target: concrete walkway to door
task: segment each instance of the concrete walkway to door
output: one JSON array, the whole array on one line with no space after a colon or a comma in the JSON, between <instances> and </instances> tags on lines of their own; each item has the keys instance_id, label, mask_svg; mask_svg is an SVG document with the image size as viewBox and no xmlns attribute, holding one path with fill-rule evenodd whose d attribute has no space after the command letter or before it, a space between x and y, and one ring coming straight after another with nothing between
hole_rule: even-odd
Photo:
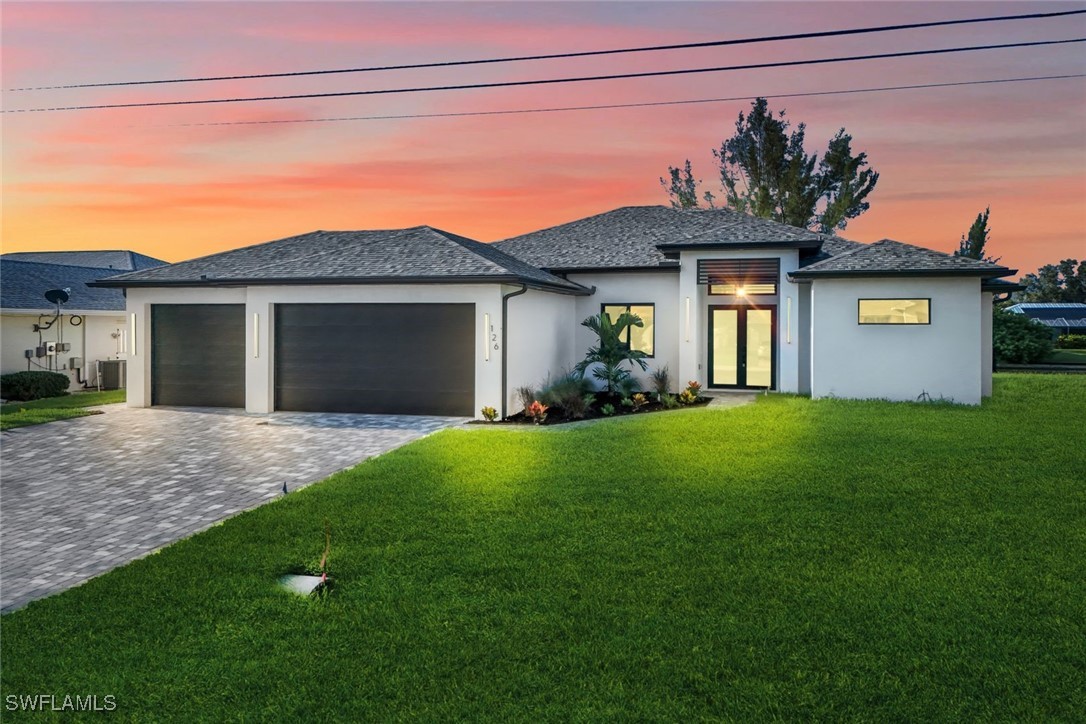
<instances>
[{"instance_id":1,"label":"concrete walkway to door","mask_svg":"<svg viewBox=\"0 0 1086 724\"><path fill-rule=\"evenodd\" d=\"M112 405L100 408L105 414L6 431L0 439L0 610L9 611L42 597L59 592L280 495L284 483L292 491L375 455L383 453L435 431L464 422L466 418L305 413L248 414L233 410L194 408L134 408Z\"/></svg>"}]
</instances>

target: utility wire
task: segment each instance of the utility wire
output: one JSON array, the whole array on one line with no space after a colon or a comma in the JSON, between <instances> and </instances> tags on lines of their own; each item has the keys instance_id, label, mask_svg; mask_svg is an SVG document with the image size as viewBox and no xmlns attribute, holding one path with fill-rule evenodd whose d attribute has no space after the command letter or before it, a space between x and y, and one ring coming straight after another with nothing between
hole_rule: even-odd
<instances>
[{"instance_id":1,"label":"utility wire","mask_svg":"<svg viewBox=\"0 0 1086 724\"><path fill-rule=\"evenodd\" d=\"M790 61L780 61L754 64L601 75L421 87L267 96L106 104L19 109L4 109L1 113L24 113L125 108L174 106L271 101L394 94L525 86L683 75L729 71L827 64L868 60L935 55L953 53L1015 48L1060 45L1085 42L1086 38L1039 41L945 48Z\"/></svg>"},{"instance_id":2,"label":"utility wire","mask_svg":"<svg viewBox=\"0 0 1086 724\"><path fill-rule=\"evenodd\" d=\"M541 108L435 113L317 118L303 119L276 119L245 121L199 122L142 126L127 126L131 128L157 128L319 123L357 121L420 119L477 116L491 116L613 109L701 104L747 100L758 98L789 98L823 96L952 87L1067 79L1086 78L1086 73L1074 74L994 79L936 83L774 94L751 95L717 98L685 99L681 100Z\"/></svg>"},{"instance_id":3,"label":"utility wire","mask_svg":"<svg viewBox=\"0 0 1086 724\"><path fill-rule=\"evenodd\" d=\"M507 57L364 67L271 73L249 74L90 83L12 88L8 92L185 83L276 78L446 67L571 58L701 48L867 34L946 26L1049 18L1085 14L1086 9L972 18L818 31L803 33L664 45Z\"/></svg>"}]
</instances>

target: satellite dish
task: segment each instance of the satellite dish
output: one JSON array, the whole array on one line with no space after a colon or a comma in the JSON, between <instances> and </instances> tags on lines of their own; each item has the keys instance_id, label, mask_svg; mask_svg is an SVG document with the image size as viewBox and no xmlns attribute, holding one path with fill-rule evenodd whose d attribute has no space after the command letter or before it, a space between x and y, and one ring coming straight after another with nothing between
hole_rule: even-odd
<instances>
[{"instance_id":1,"label":"satellite dish","mask_svg":"<svg viewBox=\"0 0 1086 724\"><path fill-rule=\"evenodd\" d=\"M65 304L69 299L69 290L57 289L46 291L44 296L50 303L57 304Z\"/></svg>"}]
</instances>

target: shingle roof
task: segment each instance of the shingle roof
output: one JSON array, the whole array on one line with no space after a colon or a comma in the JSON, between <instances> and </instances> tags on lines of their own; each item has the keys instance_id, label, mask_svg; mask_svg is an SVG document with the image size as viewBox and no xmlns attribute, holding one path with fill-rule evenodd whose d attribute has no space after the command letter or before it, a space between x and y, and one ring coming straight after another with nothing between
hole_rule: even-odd
<instances>
[{"instance_id":1,"label":"shingle roof","mask_svg":"<svg viewBox=\"0 0 1086 724\"><path fill-rule=\"evenodd\" d=\"M533 265L552 270L673 266L663 251L676 251L682 248L702 248L764 246L818 246L825 238L814 232L726 209L677 210L666 206L635 206L622 208L497 242L494 246Z\"/></svg>"},{"instance_id":2,"label":"shingle roof","mask_svg":"<svg viewBox=\"0 0 1086 724\"><path fill-rule=\"evenodd\" d=\"M141 270L163 265L167 262L127 250L99 250L97 251L62 251L16 252L4 254L2 258L12 260L91 268L111 269L121 271Z\"/></svg>"},{"instance_id":3,"label":"shingle roof","mask_svg":"<svg viewBox=\"0 0 1086 724\"><path fill-rule=\"evenodd\" d=\"M791 277L800 278L855 276L875 276L928 275L999 277L1011 275L1016 271L988 262L953 255L888 239L884 239L871 244L859 246L791 273Z\"/></svg>"},{"instance_id":4,"label":"shingle roof","mask_svg":"<svg viewBox=\"0 0 1086 724\"><path fill-rule=\"evenodd\" d=\"M514 282L545 289L574 293L588 293L588 289L531 266L502 252L490 245L427 226L406 229L366 231L317 231L152 269L114 276L102 282L109 286L214 285L228 283L267 284L300 283L425 283Z\"/></svg>"},{"instance_id":5,"label":"shingle roof","mask_svg":"<svg viewBox=\"0 0 1086 724\"><path fill-rule=\"evenodd\" d=\"M46 310L54 306L44 299L44 293L49 290L71 288L70 297L64 307L71 310L104 311L125 309L125 299L123 293L117 289L90 288L85 284L110 274L112 270L14 260L6 257L0 260L0 307L6 310L13 309Z\"/></svg>"}]
</instances>

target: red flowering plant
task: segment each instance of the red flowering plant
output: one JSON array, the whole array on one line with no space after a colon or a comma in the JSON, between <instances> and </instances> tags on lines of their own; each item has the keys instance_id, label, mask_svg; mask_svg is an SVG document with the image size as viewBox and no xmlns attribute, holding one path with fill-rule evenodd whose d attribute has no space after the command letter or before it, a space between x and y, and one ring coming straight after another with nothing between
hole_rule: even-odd
<instances>
[{"instance_id":1,"label":"red flowering plant","mask_svg":"<svg viewBox=\"0 0 1086 724\"><path fill-rule=\"evenodd\" d=\"M525 408L525 415L531 419L537 424L540 424L544 422L547 416L548 406L543 404L540 401L536 400Z\"/></svg>"}]
</instances>

